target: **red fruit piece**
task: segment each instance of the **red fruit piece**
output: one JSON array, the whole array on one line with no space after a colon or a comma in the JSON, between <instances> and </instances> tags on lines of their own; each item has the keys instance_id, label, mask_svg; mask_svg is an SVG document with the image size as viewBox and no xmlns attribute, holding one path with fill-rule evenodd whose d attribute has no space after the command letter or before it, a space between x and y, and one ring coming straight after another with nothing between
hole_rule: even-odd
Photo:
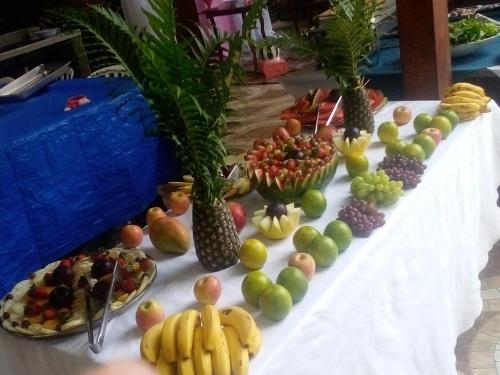
<instances>
[{"instance_id":1,"label":"red fruit piece","mask_svg":"<svg viewBox=\"0 0 500 375\"><path fill-rule=\"evenodd\" d=\"M296 169L297 169L297 164L296 160L290 159L289 159L285 162L285 166L288 170L293 171Z\"/></svg>"},{"instance_id":2,"label":"red fruit piece","mask_svg":"<svg viewBox=\"0 0 500 375\"><path fill-rule=\"evenodd\" d=\"M44 320L49 320L56 319L58 316L58 312L55 308L51 307L47 307L43 312L43 316Z\"/></svg>"},{"instance_id":3,"label":"red fruit piece","mask_svg":"<svg viewBox=\"0 0 500 375\"><path fill-rule=\"evenodd\" d=\"M42 312L42 307L37 304L29 304L24 306L24 315L30 317L36 316Z\"/></svg>"},{"instance_id":4,"label":"red fruit piece","mask_svg":"<svg viewBox=\"0 0 500 375\"><path fill-rule=\"evenodd\" d=\"M144 258L139 261L141 271L148 273L153 267L154 265L153 261L148 258Z\"/></svg>"},{"instance_id":5,"label":"red fruit piece","mask_svg":"<svg viewBox=\"0 0 500 375\"><path fill-rule=\"evenodd\" d=\"M131 293L137 289L137 286L135 280L131 278L127 279L125 279L121 281L118 287L118 290L122 291L122 292L130 294Z\"/></svg>"},{"instance_id":6,"label":"red fruit piece","mask_svg":"<svg viewBox=\"0 0 500 375\"><path fill-rule=\"evenodd\" d=\"M54 282L52 273L46 273L43 278L45 285L50 286L55 286L55 280Z\"/></svg>"},{"instance_id":7,"label":"red fruit piece","mask_svg":"<svg viewBox=\"0 0 500 375\"><path fill-rule=\"evenodd\" d=\"M59 266L59 267L70 268L71 268L73 264L71 260L69 259L64 259L60 261Z\"/></svg>"},{"instance_id":8,"label":"red fruit piece","mask_svg":"<svg viewBox=\"0 0 500 375\"><path fill-rule=\"evenodd\" d=\"M37 286L35 287L34 287L31 293L31 296L36 299L48 299L50 294L55 288L54 286Z\"/></svg>"}]
</instances>

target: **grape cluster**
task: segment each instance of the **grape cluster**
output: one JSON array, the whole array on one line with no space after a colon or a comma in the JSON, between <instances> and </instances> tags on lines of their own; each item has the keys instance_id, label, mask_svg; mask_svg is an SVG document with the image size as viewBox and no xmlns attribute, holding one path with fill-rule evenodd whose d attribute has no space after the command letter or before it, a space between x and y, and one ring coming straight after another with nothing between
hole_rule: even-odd
<instances>
[{"instance_id":1,"label":"grape cluster","mask_svg":"<svg viewBox=\"0 0 500 375\"><path fill-rule=\"evenodd\" d=\"M403 184L403 189L413 189L419 184L421 180L419 175L414 172L410 170L406 170L401 168L394 167L392 168L384 169L384 170L391 180L397 181L401 181Z\"/></svg>"},{"instance_id":2,"label":"grape cluster","mask_svg":"<svg viewBox=\"0 0 500 375\"><path fill-rule=\"evenodd\" d=\"M385 224L384 213L378 211L374 205L362 200L353 199L353 201L341 209L338 214L339 219L347 223L356 237L366 237L370 236L373 230L384 225Z\"/></svg>"},{"instance_id":3,"label":"grape cluster","mask_svg":"<svg viewBox=\"0 0 500 375\"><path fill-rule=\"evenodd\" d=\"M383 205L389 205L395 203L403 193L402 188L404 183L400 181L394 181L382 170L376 171L378 172L367 173L360 176L356 176L351 183L351 192L355 198L364 200L370 203L379 203Z\"/></svg>"},{"instance_id":4,"label":"grape cluster","mask_svg":"<svg viewBox=\"0 0 500 375\"><path fill-rule=\"evenodd\" d=\"M382 162L378 166L378 170L384 170L391 180L402 181L404 189L409 189L414 188L419 184L421 180L420 178L424 172L426 167L420 160L413 158L409 158L403 155L398 154L390 156L384 158Z\"/></svg>"}]
</instances>

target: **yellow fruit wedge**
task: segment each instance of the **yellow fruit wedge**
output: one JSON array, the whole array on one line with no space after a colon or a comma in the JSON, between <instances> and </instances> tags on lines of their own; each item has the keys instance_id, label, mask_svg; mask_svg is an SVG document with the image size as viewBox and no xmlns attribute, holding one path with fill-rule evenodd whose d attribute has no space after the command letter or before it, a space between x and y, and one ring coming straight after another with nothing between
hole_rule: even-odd
<instances>
[{"instance_id":1,"label":"yellow fruit wedge","mask_svg":"<svg viewBox=\"0 0 500 375\"><path fill-rule=\"evenodd\" d=\"M279 220L282 231L282 233L284 236L288 236L289 235L294 231L295 227L292 223L288 216L282 215Z\"/></svg>"},{"instance_id":2,"label":"yellow fruit wedge","mask_svg":"<svg viewBox=\"0 0 500 375\"><path fill-rule=\"evenodd\" d=\"M260 231L261 229L263 233L269 233L271 229L272 224L272 220L271 217L267 216L261 220L261 221L259 225Z\"/></svg>"},{"instance_id":3,"label":"yellow fruit wedge","mask_svg":"<svg viewBox=\"0 0 500 375\"><path fill-rule=\"evenodd\" d=\"M295 208L288 211L288 217L294 229L296 228L299 223L301 212L300 208Z\"/></svg>"},{"instance_id":4,"label":"yellow fruit wedge","mask_svg":"<svg viewBox=\"0 0 500 375\"><path fill-rule=\"evenodd\" d=\"M284 237L284 235L279 221L277 217L273 217L271 227L269 233L269 237L272 239L279 239ZM282 218L284 216L283 214Z\"/></svg>"}]
</instances>

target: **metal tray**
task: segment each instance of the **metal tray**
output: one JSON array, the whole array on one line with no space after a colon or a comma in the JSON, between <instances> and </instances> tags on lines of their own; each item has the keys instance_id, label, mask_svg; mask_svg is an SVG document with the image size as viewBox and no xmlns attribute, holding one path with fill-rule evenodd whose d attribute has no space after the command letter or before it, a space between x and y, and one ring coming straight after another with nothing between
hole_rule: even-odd
<instances>
[{"instance_id":1,"label":"metal tray","mask_svg":"<svg viewBox=\"0 0 500 375\"><path fill-rule=\"evenodd\" d=\"M67 331L50 334L31 335L3 328L7 332L13 335L34 340L48 340L62 338L76 335L82 333L87 332L87 326L85 322L80 326L75 328ZM155 271L151 277L149 282L143 290L139 293L134 296L129 302L115 310L110 311L109 316L108 322L114 318L125 312L139 299L146 293L156 278L157 272L157 266L155 262ZM92 321L97 324L101 323L102 318L98 319Z\"/></svg>"},{"instance_id":2,"label":"metal tray","mask_svg":"<svg viewBox=\"0 0 500 375\"><path fill-rule=\"evenodd\" d=\"M0 328L12 335L35 340L46 340L62 338L82 333L87 331L87 325L85 321L82 324L64 332L62 331L55 333L34 335L12 330L0 325ZM148 291L156 278L158 270L156 262L151 258L154 262L154 270L147 283L141 292L137 293L132 299L125 304L115 309L110 311L108 322L126 311L139 299ZM92 321L97 324L101 322L102 318L99 318Z\"/></svg>"},{"instance_id":3,"label":"metal tray","mask_svg":"<svg viewBox=\"0 0 500 375\"><path fill-rule=\"evenodd\" d=\"M12 82L0 89L0 102L5 102L18 101L26 99L53 81L65 74L69 69L69 62L58 67L51 72L42 64L29 71Z\"/></svg>"}]
</instances>

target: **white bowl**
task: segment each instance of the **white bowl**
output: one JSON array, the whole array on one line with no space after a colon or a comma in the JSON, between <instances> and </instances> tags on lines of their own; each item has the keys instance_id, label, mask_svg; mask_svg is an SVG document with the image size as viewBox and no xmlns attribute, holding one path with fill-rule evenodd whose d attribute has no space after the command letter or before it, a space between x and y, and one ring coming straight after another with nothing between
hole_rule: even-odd
<instances>
[{"instance_id":1,"label":"white bowl","mask_svg":"<svg viewBox=\"0 0 500 375\"><path fill-rule=\"evenodd\" d=\"M459 45L451 46L451 57L458 57L465 56L471 54L477 50L495 41L500 37L500 33L496 35L485 39Z\"/></svg>"},{"instance_id":2,"label":"white bowl","mask_svg":"<svg viewBox=\"0 0 500 375\"><path fill-rule=\"evenodd\" d=\"M35 32L34 35L39 38L44 39L52 37L58 34L59 30L59 28L50 28L41 30Z\"/></svg>"}]
</instances>

